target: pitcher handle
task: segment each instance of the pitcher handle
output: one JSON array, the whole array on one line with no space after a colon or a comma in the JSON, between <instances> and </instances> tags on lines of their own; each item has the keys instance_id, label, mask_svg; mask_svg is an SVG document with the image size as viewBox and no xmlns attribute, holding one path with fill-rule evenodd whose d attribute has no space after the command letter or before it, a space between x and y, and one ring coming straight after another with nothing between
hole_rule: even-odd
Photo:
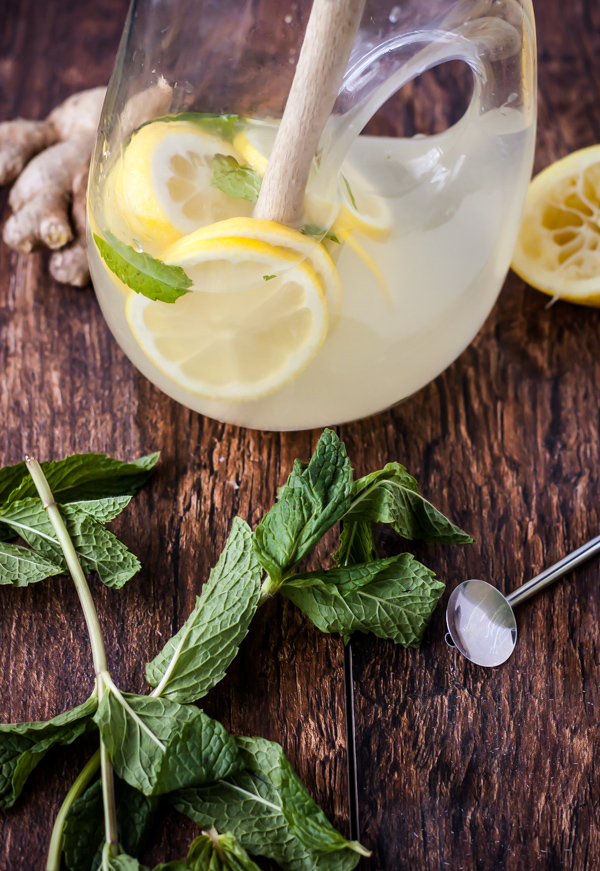
<instances>
[{"instance_id":1,"label":"pitcher handle","mask_svg":"<svg viewBox=\"0 0 600 871\"><path fill-rule=\"evenodd\" d=\"M429 69L450 60L463 60L472 69L475 82L473 101L477 100L479 116L492 109L509 107L522 113L524 128L535 121L536 101L536 63L534 19L530 0L457 0L421 29L403 33L396 28L391 13L387 21L392 25L377 36L362 26L332 115L321 140L321 168L325 177L339 168L352 142L383 103L407 83ZM373 30L381 30L382 22L372 20Z\"/></svg>"}]
</instances>

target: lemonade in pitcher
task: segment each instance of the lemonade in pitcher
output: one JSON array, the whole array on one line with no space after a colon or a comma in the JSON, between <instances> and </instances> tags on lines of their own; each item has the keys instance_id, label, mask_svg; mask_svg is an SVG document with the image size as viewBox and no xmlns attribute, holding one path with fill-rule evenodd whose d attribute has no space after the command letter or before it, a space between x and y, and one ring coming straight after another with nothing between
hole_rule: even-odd
<instances>
[{"instance_id":1,"label":"lemonade in pitcher","mask_svg":"<svg viewBox=\"0 0 600 871\"><path fill-rule=\"evenodd\" d=\"M129 358L154 383L180 403L218 420L261 429L300 429L344 422L378 412L418 390L448 366L473 338L492 307L508 270L531 168L535 133L532 25L528 3L440 3L439 19L417 39L390 19L388 4L376 4L389 35L362 25L336 106L310 170L301 218L294 227L254 217L255 205L278 131L279 118L232 105L233 94L216 107L228 112L190 111L171 80L157 67L137 108L157 104L138 125L130 93L121 95L122 111L106 110L90 182L90 259L93 282L107 323ZM475 89L468 111L458 123L439 135L407 138L355 135L388 96L424 69L459 55L475 70ZM465 18L465 7L478 12Z\"/></svg>"}]
</instances>

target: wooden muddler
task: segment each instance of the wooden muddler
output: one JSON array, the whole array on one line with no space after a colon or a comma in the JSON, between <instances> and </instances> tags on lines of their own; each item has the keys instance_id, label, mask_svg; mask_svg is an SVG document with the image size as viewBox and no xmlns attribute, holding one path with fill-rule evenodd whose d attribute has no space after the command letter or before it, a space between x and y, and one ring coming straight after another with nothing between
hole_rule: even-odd
<instances>
[{"instance_id":1,"label":"wooden muddler","mask_svg":"<svg viewBox=\"0 0 600 871\"><path fill-rule=\"evenodd\" d=\"M283 116L269 160L253 216L293 226L299 224L310 169L321 135L335 103L358 29L366 0L314 0L295 74Z\"/></svg>"}]
</instances>

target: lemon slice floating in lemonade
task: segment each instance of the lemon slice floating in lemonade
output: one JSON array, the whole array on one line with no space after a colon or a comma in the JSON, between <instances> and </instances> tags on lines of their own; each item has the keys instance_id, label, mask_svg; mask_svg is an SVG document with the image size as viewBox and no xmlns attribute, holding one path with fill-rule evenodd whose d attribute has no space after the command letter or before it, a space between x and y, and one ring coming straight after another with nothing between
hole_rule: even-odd
<instances>
[{"instance_id":1,"label":"lemon slice floating in lemonade","mask_svg":"<svg viewBox=\"0 0 600 871\"><path fill-rule=\"evenodd\" d=\"M186 293L172 306L131 292L126 302L126 316L134 336L146 354L161 370L186 391L213 400L241 401L259 398L280 388L299 374L311 362L327 335L328 315L322 287L313 269L293 254L256 240L227 238L191 243L185 238L166 251L165 259L168 264L182 266L195 283L210 287L210 291ZM249 278L257 279L255 286L236 291L242 271L246 288Z\"/></svg>"},{"instance_id":2,"label":"lemon slice floating in lemonade","mask_svg":"<svg viewBox=\"0 0 600 871\"><path fill-rule=\"evenodd\" d=\"M185 245L190 247L201 244L211 246L210 240L230 238L255 240L283 249L308 260L323 288L330 318L334 323L340 316L342 300L342 287L337 269L326 249L314 239L286 226L273 221L250 218L231 218L202 228L186 238Z\"/></svg>"},{"instance_id":3,"label":"lemon slice floating in lemonade","mask_svg":"<svg viewBox=\"0 0 600 871\"><path fill-rule=\"evenodd\" d=\"M342 170L342 203L332 228L335 234L338 229L352 231L357 230L374 239L384 239L388 237L392 226L392 214L388 204L383 198L369 191L370 183L357 170L345 166ZM260 122L247 120L243 129L234 136L233 145L247 163L261 175L265 173L269 156L274 144L278 128L277 122ZM327 220L334 208L333 202L322 200L311 191L311 179L309 179L306 207L308 213L314 212L314 218L318 221ZM312 179L316 172L313 168Z\"/></svg>"},{"instance_id":4,"label":"lemon slice floating in lemonade","mask_svg":"<svg viewBox=\"0 0 600 871\"><path fill-rule=\"evenodd\" d=\"M513 269L529 284L547 294L580 304L600 307L600 146L594 146L573 153L551 165L536 176L530 184L512 265Z\"/></svg>"},{"instance_id":5,"label":"lemon slice floating in lemonade","mask_svg":"<svg viewBox=\"0 0 600 871\"><path fill-rule=\"evenodd\" d=\"M358 231L375 240L384 240L388 238L392 225L392 215L389 205L384 198L370 191L370 183L360 172L352 167L342 167L343 199L341 209L335 223L334 228Z\"/></svg>"},{"instance_id":6,"label":"lemon slice floating in lemonade","mask_svg":"<svg viewBox=\"0 0 600 871\"><path fill-rule=\"evenodd\" d=\"M268 159L274 144L278 128L278 124L274 122L247 121L243 129L237 132L233 138L233 145L242 156L245 162L263 177L268 163Z\"/></svg>"},{"instance_id":7,"label":"lemon slice floating in lemonade","mask_svg":"<svg viewBox=\"0 0 600 871\"><path fill-rule=\"evenodd\" d=\"M186 121L155 121L140 128L132 137L114 168L113 189L116 209L142 241L151 240L164 246L202 226L236 215L251 215L252 204L242 199L234 199L210 184L213 172L212 160L216 153L239 158L238 154L229 142L204 130L201 125Z\"/></svg>"}]
</instances>

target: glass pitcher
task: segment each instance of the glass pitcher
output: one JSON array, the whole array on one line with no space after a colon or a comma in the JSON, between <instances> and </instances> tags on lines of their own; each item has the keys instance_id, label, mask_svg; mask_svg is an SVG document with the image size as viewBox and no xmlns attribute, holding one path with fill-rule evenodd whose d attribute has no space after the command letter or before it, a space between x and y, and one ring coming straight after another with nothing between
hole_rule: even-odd
<instances>
[{"instance_id":1,"label":"glass pitcher","mask_svg":"<svg viewBox=\"0 0 600 871\"><path fill-rule=\"evenodd\" d=\"M531 0L367 0L343 81L310 170L301 219L290 227L252 216L297 65L311 4L298 0L133 0L105 104L90 175L88 226L91 275L102 310L116 339L139 370L171 397L198 412L228 423L273 430L321 427L364 417L397 403L436 377L472 340L493 306L509 267L533 160L536 97L534 24ZM438 135L401 138L359 135L370 118L397 90L429 68L459 58L473 71L474 88L468 109L457 123Z\"/></svg>"}]
</instances>

